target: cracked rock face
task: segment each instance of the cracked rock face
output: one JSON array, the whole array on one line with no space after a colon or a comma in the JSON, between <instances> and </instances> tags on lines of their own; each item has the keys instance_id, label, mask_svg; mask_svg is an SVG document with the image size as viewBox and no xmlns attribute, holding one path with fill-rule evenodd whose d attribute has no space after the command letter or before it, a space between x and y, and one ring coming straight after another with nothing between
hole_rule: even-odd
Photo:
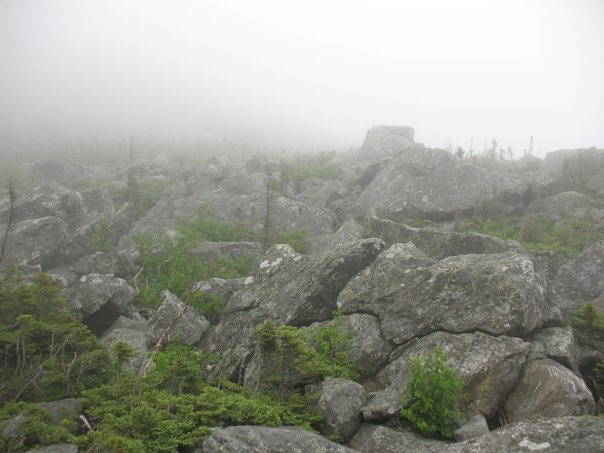
<instances>
[{"instance_id":1,"label":"cracked rock face","mask_svg":"<svg viewBox=\"0 0 604 453\"><path fill-rule=\"evenodd\" d=\"M508 422L535 419L542 417L559 417L571 415L581 415L591 413L596 406L592 395L582 379L560 364L550 359L534 360L525 366L518 383L506 402L505 409Z\"/></svg>"},{"instance_id":2,"label":"cracked rock face","mask_svg":"<svg viewBox=\"0 0 604 453\"><path fill-rule=\"evenodd\" d=\"M412 244L394 244L346 286L338 298L338 307L345 313L364 312L380 317L383 336L397 344L402 344L416 337L440 330L457 333L479 330L494 335L523 335L542 325L546 306L545 290L541 278L534 270L531 256L512 253L489 255L467 255L451 257L435 262L424 255Z\"/></svg>"},{"instance_id":3,"label":"cracked rock face","mask_svg":"<svg viewBox=\"0 0 604 453\"><path fill-rule=\"evenodd\" d=\"M482 333L453 334L438 332L408 343L391 353L392 362L378 373L377 380L382 389L377 391L363 411L364 419L368 421L379 421L398 415L401 408L401 399L406 395L408 378L411 368L411 361L414 356L430 354L439 346L448 358L448 365L456 371L465 384L466 399L462 403L462 411L469 416L480 413L487 418L495 415L507 395L515 386L522 366L531 348L530 344L518 338L502 336L495 337Z\"/></svg>"},{"instance_id":4,"label":"cracked rock face","mask_svg":"<svg viewBox=\"0 0 604 453\"><path fill-rule=\"evenodd\" d=\"M371 263L383 248L383 242L377 239L368 239L340 245L323 253L303 256L298 254L288 245L276 245L270 248L260 260L252 274L242 289L232 296L225 308L222 320L216 328L212 351L219 354L222 360L218 367L221 371L230 373L249 360L249 356L254 348L255 329L267 319L272 319L278 324L288 324L296 326L310 325L314 322L331 319L336 308L337 295L350 279L362 269Z\"/></svg>"}]
</instances>

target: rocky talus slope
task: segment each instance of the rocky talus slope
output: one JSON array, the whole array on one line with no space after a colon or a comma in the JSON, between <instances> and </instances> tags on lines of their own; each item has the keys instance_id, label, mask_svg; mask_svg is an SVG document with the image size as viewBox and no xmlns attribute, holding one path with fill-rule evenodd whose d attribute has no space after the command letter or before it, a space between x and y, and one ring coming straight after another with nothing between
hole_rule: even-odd
<instances>
[{"instance_id":1,"label":"rocky talus slope","mask_svg":"<svg viewBox=\"0 0 604 453\"><path fill-rule=\"evenodd\" d=\"M356 382L341 378L314 382L292 369L286 378L294 389L318 392L317 412L323 416L322 434L339 435L345 445L334 444L317 434L291 427L234 426L214 429L196 451L321 452L448 452L591 452L604 451L604 416L593 416L603 405L591 369L604 358L604 337L579 331L566 324L569 315L588 301L604 309L604 150L567 150L551 153L526 172L493 171L439 149L429 149L415 142L412 127L378 127L370 130L360 150L337 161L338 173L332 177L286 178L287 168L260 155L241 165L218 159L196 166L167 163L165 159L138 165L138 179L177 179L159 194L157 202L139 219L128 215L132 205L114 206L107 186L77 191L56 176L73 174L70 164L39 163L31 169L49 180L29 191L19 189L3 263L19 263L27 273L40 269L51 274L61 284L70 309L108 346L123 339L138 352L128 365L137 369L169 325L168 341L176 334L186 343L215 354L219 359L207 372L209 376L223 376L254 389L261 388L269 365L257 343L257 329L267 320L308 330L336 324L350 335L351 358L361 373ZM142 310L134 304L141 266L135 240L136 234L158 232L177 238L179 221L195 219L200 205L211 208L219 220L239 226L250 234L246 241L204 242L191 251L201 260L257 255L248 275L237 279L206 279L199 287L226 300L222 314L212 320L190 309L180 317L185 303L169 291L162 292L157 310ZM456 442L424 438L398 422L414 356L430 353L440 346L465 385ZM541 216L554 223L589 216L601 235L575 258L531 250L517 242L474 232L454 231L452 221L490 203L504 215ZM307 253L299 253L286 243L263 247L268 222L272 232L304 231ZM90 253L89 239L104 221L108 226L114 251ZM5 200L0 201L0 232L4 232L11 205ZM102 176L115 185L124 182L124 172L104 170ZM581 174L583 193L569 186Z\"/></svg>"}]
</instances>

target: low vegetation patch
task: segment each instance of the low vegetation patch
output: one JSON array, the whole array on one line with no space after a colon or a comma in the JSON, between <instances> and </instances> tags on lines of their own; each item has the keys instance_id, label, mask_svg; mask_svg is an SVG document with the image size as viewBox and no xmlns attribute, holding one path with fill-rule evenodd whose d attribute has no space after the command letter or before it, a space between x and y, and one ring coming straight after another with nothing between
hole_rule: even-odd
<instances>
[{"instance_id":1,"label":"low vegetation patch","mask_svg":"<svg viewBox=\"0 0 604 453\"><path fill-rule=\"evenodd\" d=\"M453 421L460 414L459 410L464 384L455 371L447 365L447 358L441 348L436 350L430 355L413 357L411 363L411 370L407 390L407 396L402 400L403 408L400 415L409 421L423 434L430 436L439 435L445 438L452 438L454 430Z\"/></svg>"}]
</instances>

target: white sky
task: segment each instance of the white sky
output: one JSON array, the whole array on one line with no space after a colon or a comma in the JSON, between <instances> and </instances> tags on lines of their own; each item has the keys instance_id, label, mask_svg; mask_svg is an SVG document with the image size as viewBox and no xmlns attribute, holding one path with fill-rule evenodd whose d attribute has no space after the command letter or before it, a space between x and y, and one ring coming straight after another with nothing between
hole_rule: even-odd
<instances>
[{"instance_id":1,"label":"white sky","mask_svg":"<svg viewBox=\"0 0 604 453\"><path fill-rule=\"evenodd\" d=\"M501 146L512 146L518 156L534 134L536 151L604 145L604 0L410 1L349 1L59 0L0 0L0 133L5 136L60 136L74 138L151 134L168 137L233 136L295 149L306 147L327 148L361 144L368 127L380 124L406 124L416 128L416 140L434 147L444 147L448 141L467 147L472 136L477 150L485 139L497 138Z\"/></svg>"}]
</instances>

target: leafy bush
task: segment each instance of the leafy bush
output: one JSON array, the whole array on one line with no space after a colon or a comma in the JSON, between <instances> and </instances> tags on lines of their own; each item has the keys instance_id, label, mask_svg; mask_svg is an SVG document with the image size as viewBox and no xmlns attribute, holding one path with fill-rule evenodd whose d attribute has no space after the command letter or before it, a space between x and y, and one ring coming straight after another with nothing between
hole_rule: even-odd
<instances>
[{"instance_id":1,"label":"leafy bush","mask_svg":"<svg viewBox=\"0 0 604 453\"><path fill-rule=\"evenodd\" d=\"M6 452L25 451L36 447L53 444L66 443L76 444L82 447L86 446L86 441L77 435L77 425L65 423L58 425L54 424L49 413L39 405L22 402L13 402L0 409L0 431L6 428L15 417L24 417L14 431L15 436L0 436L0 450Z\"/></svg>"},{"instance_id":2,"label":"leafy bush","mask_svg":"<svg viewBox=\"0 0 604 453\"><path fill-rule=\"evenodd\" d=\"M582 218L565 220L560 222L555 222L539 217L498 217L482 220L478 217L474 217L470 223L466 223L463 227L459 225L458 230L477 232L505 239L512 239L520 242L527 251L542 250L554 252L569 258L575 258L581 254L584 249L603 238L602 234L598 229L598 225L589 214Z\"/></svg>"},{"instance_id":3,"label":"leafy bush","mask_svg":"<svg viewBox=\"0 0 604 453\"><path fill-rule=\"evenodd\" d=\"M349 350L350 335L342 331L341 316L336 316L332 325L326 324L314 329L304 331L296 327L287 325L276 325L272 320L268 319L257 329L259 346L262 347L264 364L263 369L264 373L261 379L265 389L272 389L281 395L292 392L294 386L302 381L318 381L327 377L341 377L351 379L357 378L359 374L357 368L350 359Z\"/></svg>"},{"instance_id":4,"label":"leafy bush","mask_svg":"<svg viewBox=\"0 0 604 453\"><path fill-rule=\"evenodd\" d=\"M144 284L140 286L136 303L140 306L155 308L159 303L161 292L166 289L170 291L201 313L211 318L219 316L224 301L216 297L193 289L194 284L212 277L235 278L247 275L255 256L249 255L237 260L231 260L223 256L211 266L191 252L199 243L206 240L217 241L241 240L246 233L241 228L223 223L217 220L211 210L201 205L197 220L179 224L179 236L176 240L164 235L153 236L139 235L135 237L140 253L140 259L144 269L142 276Z\"/></svg>"},{"instance_id":5,"label":"leafy bush","mask_svg":"<svg viewBox=\"0 0 604 453\"><path fill-rule=\"evenodd\" d=\"M0 278L0 362L4 364L0 386L0 403L17 400L35 401L42 397L52 400L78 395L81 390L103 383L106 378L109 362L107 353L87 327L74 319L65 306L65 301L60 296L61 289L50 276L42 273L35 275L31 281L25 281L21 273L13 267L8 274Z\"/></svg>"},{"instance_id":6,"label":"leafy bush","mask_svg":"<svg viewBox=\"0 0 604 453\"><path fill-rule=\"evenodd\" d=\"M576 310L572 312L569 318L569 324L574 328L587 330L597 332L604 335L604 314L598 307L591 303L586 303Z\"/></svg>"},{"instance_id":7,"label":"leafy bush","mask_svg":"<svg viewBox=\"0 0 604 453\"><path fill-rule=\"evenodd\" d=\"M402 402L401 415L408 420L422 433L428 435L440 435L446 438L451 438L454 431L453 420L459 413L458 407L461 401L464 384L453 369L447 366L447 358L442 350L438 347L432 355L413 357L411 364L411 372L407 389L407 395Z\"/></svg>"},{"instance_id":8,"label":"leafy bush","mask_svg":"<svg viewBox=\"0 0 604 453\"><path fill-rule=\"evenodd\" d=\"M125 373L117 384L100 386L83 393L82 400L87 417L96 428L90 435L93 448L102 450L111 446L119 451L140 451L171 452L194 447L208 434L210 428L243 424L268 426L295 425L311 430L321 419L310 412L306 401L298 395L285 400L274 396L259 394L253 395L249 388L225 381L210 383L204 381L202 371L210 358L199 353L192 348L176 342L156 354L154 360L154 366L147 376L143 377Z\"/></svg>"}]
</instances>

